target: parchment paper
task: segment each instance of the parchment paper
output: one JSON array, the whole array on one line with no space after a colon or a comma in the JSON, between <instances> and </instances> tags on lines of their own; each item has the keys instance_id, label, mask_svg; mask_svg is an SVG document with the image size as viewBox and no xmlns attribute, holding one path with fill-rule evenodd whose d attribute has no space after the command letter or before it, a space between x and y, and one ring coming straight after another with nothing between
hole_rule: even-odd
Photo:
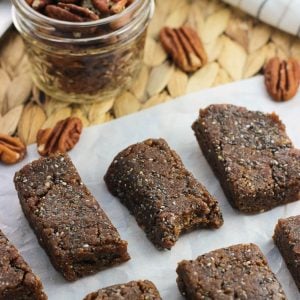
<instances>
[{"instance_id":1,"label":"parchment paper","mask_svg":"<svg viewBox=\"0 0 300 300\"><path fill-rule=\"evenodd\" d=\"M289 299L300 299L299 294L288 271L272 241L273 230L278 218L300 214L300 202L286 205L258 215L246 216L231 208L225 197L221 188L201 152L191 129L191 125L198 115L198 109L213 103L230 103L267 112L276 111L286 124L288 133L296 146L300 147L300 94L292 101L284 103L277 103L270 100L265 91L262 76L253 79L231 84L189 95L156 107L103 125L85 129L78 145L70 153L72 159L84 181L118 229L123 239L128 240L131 260L123 264L84 278L72 283L66 282L60 274L52 267L45 252L39 245L21 210L13 182L13 174L24 165L34 159L38 158L35 145L29 147L27 159L11 167L0 165L0 227L11 241L16 245L25 259L31 266L35 273L41 277L50 300L55 299L81 299L88 293L105 286L137 279L150 279L156 284L163 298L169 300L183 299L179 294L176 283L176 264L183 259L194 259L199 255L218 248L238 243L255 243L259 245L269 261L272 269L278 276ZM217 230L199 230L183 235L171 250L162 252L155 249L138 226L133 218L117 199L111 196L106 189L103 179L104 174L113 158L119 151L131 144L150 137L164 137L172 148L176 150L183 160L186 166L208 189L219 201L225 220L223 227Z\"/></svg>"}]
</instances>

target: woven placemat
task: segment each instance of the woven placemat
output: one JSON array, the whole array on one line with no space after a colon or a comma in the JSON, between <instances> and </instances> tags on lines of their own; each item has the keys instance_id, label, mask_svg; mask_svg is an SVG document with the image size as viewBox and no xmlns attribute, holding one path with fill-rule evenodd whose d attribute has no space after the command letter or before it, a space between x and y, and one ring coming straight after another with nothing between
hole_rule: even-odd
<instances>
[{"instance_id":1,"label":"woven placemat","mask_svg":"<svg viewBox=\"0 0 300 300\"><path fill-rule=\"evenodd\" d=\"M1 42L0 57L0 133L18 136L28 144L35 143L37 131L41 128L53 127L56 122L72 115L82 119L84 126L100 124L111 120L170 100L187 93L254 76L261 71L266 60L276 55L283 58L291 56L300 59L300 40L262 23L243 13L224 4L218 0L157 0L155 13L148 30L145 49L144 64L136 81L130 89L117 97L108 101L94 104L68 104L51 98L40 91L33 84L29 75L30 70L23 41L13 28ZM174 66L169 60L158 39L159 31L163 26L178 27L184 24L189 24L198 32L203 42L209 58L209 63L193 74L186 74Z\"/></svg>"}]
</instances>

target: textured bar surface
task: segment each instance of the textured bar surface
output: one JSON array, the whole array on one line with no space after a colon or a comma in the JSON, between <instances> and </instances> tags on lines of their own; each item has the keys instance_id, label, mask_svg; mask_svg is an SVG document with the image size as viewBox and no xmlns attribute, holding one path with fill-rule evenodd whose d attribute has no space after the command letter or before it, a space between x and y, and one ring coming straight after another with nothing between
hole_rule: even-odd
<instances>
[{"instance_id":1,"label":"textured bar surface","mask_svg":"<svg viewBox=\"0 0 300 300\"><path fill-rule=\"evenodd\" d=\"M268 210L280 205L288 203L299 199L300 183L300 151L294 148L291 141L285 131L285 127L276 114L266 114L256 111L250 111L245 108L226 104L224 105L212 105L200 111L200 116L194 123L192 127L202 151L219 179L224 191L232 206L244 212L256 213Z\"/></svg>"},{"instance_id":2,"label":"textured bar surface","mask_svg":"<svg viewBox=\"0 0 300 300\"><path fill-rule=\"evenodd\" d=\"M105 181L109 190L113 195L118 197L134 216L149 238L159 249L163 248L170 249L175 243L181 233L190 230L201 227L214 228L220 227L223 223L222 215L217 202L184 166L179 156L173 151L169 147L165 140L161 139L149 139L144 142L132 145L119 153L114 159L105 176Z\"/></svg>"},{"instance_id":3,"label":"textured bar surface","mask_svg":"<svg viewBox=\"0 0 300 300\"><path fill-rule=\"evenodd\" d=\"M24 213L35 232L41 245L46 251L53 265L68 280L73 281L80 277L94 273L102 269L125 261L130 258L127 252L127 242L121 240L118 232L87 188L82 182L78 173L70 159L67 155L57 155L47 158L42 158L31 163L22 168L15 176L15 184Z\"/></svg>"},{"instance_id":4,"label":"textured bar surface","mask_svg":"<svg viewBox=\"0 0 300 300\"><path fill-rule=\"evenodd\" d=\"M289 270L290 271L299 290L300 290L300 215L283 219L279 219L278 224L276 225L274 234L273 238L283 257Z\"/></svg>"},{"instance_id":5,"label":"textured bar surface","mask_svg":"<svg viewBox=\"0 0 300 300\"><path fill-rule=\"evenodd\" d=\"M117 300L161 300L160 294L155 286L151 281L145 280L140 280L138 281L131 281L125 284L118 284L101 289L96 292L91 293L86 296L83 300L106 300L110 299Z\"/></svg>"},{"instance_id":6,"label":"textured bar surface","mask_svg":"<svg viewBox=\"0 0 300 300\"><path fill-rule=\"evenodd\" d=\"M31 269L21 256L18 251L9 241L0 229L0 300L46 300L47 297L43 291L43 287L41 282L39 278L33 273Z\"/></svg>"},{"instance_id":7,"label":"textured bar surface","mask_svg":"<svg viewBox=\"0 0 300 300\"><path fill-rule=\"evenodd\" d=\"M180 291L187 299L196 300L205 299L209 300L240 299L262 300L287 299L278 280L270 269L266 260L259 247L254 244L239 244L226 248L222 248L205 254L200 256L195 260L185 260L179 263L176 271L178 275L177 282Z\"/></svg>"}]
</instances>

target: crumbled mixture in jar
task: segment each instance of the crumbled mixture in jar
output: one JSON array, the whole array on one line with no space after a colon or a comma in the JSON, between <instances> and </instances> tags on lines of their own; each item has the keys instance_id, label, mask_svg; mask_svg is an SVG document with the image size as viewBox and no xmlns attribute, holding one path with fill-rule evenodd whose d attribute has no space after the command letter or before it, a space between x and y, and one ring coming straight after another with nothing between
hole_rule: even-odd
<instances>
[{"instance_id":1,"label":"crumbled mixture in jar","mask_svg":"<svg viewBox=\"0 0 300 300\"><path fill-rule=\"evenodd\" d=\"M86 275L92 274L104 268L126 261L130 258L127 252L127 242L121 240L119 234L94 197L83 183L68 155L60 154L46 158L42 158L27 165L16 173L14 181L24 213L35 232L40 243L45 249L56 269L61 272L66 279L71 281Z\"/></svg>"},{"instance_id":2,"label":"crumbled mixture in jar","mask_svg":"<svg viewBox=\"0 0 300 300\"><path fill-rule=\"evenodd\" d=\"M118 14L125 10L134 0L25 0L33 9L51 18L65 21L74 22L82 22L93 21L105 18L113 15Z\"/></svg>"},{"instance_id":3,"label":"crumbled mixture in jar","mask_svg":"<svg viewBox=\"0 0 300 300\"><path fill-rule=\"evenodd\" d=\"M17 249L10 243L1 230L0 231L0 300L46 300L47 298L43 290L42 284L39 278L35 275L19 253Z\"/></svg>"},{"instance_id":4,"label":"crumbled mixture in jar","mask_svg":"<svg viewBox=\"0 0 300 300\"><path fill-rule=\"evenodd\" d=\"M285 261L288 268L291 273L298 288L300 291L300 215L295 216L284 219L279 219L278 223L276 226L273 238L275 243L280 251Z\"/></svg>"},{"instance_id":5,"label":"crumbled mixture in jar","mask_svg":"<svg viewBox=\"0 0 300 300\"><path fill-rule=\"evenodd\" d=\"M190 230L201 227L214 228L218 228L223 224L223 220L218 203L184 166L179 156L173 151L169 147L166 141L162 139L149 139L143 142L133 145L122 151L115 157L106 174L104 179L110 192L115 196L119 198L122 202L136 218L137 222L145 232L150 240L160 249L170 249L175 243L181 233Z\"/></svg>"},{"instance_id":6,"label":"crumbled mixture in jar","mask_svg":"<svg viewBox=\"0 0 300 300\"><path fill-rule=\"evenodd\" d=\"M245 108L226 104L224 105L212 105L200 111L200 116L194 123L192 127L203 153L212 167L233 207L245 212L252 213L262 212L283 204L297 200L300 192L300 151L294 148L291 141L285 131L285 127L276 114L266 114L256 111L250 111Z\"/></svg>"},{"instance_id":7,"label":"crumbled mixture in jar","mask_svg":"<svg viewBox=\"0 0 300 300\"><path fill-rule=\"evenodd\" d=\"M103 288L97 291L87 295L83 300L105 300L109 299L120 300L161 300L160 295L155 285L151 281L145 280L141 280L137 281L131 281L125 284L119 284Z\"/></svg>"},{"instance_id":8,"label":"crumbled mixture in jar","mask_svg":"<svg viewBox=\"0 0 300 300\"><path fill-rule=\"evenodd\" d=\"M200 256L195 260L185 260L179 263L176 271L178 275L177 282L180 291L187 299L196 300L204 299L207 300L242 299L257 300L279 300L287 299L283 290L279 282L269 267L265 257L259 248L254 244L239 244L226 248L222 248L205 254Z\"/></svg>"}]
</instances>

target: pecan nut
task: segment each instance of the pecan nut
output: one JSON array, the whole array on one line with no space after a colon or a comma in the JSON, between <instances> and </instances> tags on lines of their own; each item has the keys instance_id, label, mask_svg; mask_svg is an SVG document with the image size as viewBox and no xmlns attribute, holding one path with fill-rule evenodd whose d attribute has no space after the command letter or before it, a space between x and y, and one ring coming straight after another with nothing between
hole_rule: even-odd
<instances>
[{"instance_id":1,"label":"pecan nut","mask_svg":"<svg viewBox=\"0 0 300 300\"><path fill-rule=\"evenodd\" d=\"M299 62L295 59L291 58L287 60L280 60L277 56L268 61L265 67L264 72L265 82L266 88L269 94L274 100L279 101L286 101L294 97L298 90L300 81L300 67Z\"/></svg>"},{"instance_id":2,"label":"pecan nut","mask_svg":"<svg viewBox=\"0 0 300 300\"><path fill-rule=\"evenodd\" d=\"M80 5L81 4L81 0L61 0L58 2L70 4L75 4Z\"/></svg>"},{"instance_id":3,"label":"pecan nut","mask_svg":"<svg viewBox=\"0 0 300 300\"><path fill-rule=\"evenodd\" d=\"M88 8L79 6L75 4L69 3L61 3L61 2L56 5L52 5L52 4L46 6L45 10L45 14L49 17L60 20L72 22L81 22L97 20L99 19L99 16L89 9Z\"/></svg>"},{"instance_id":4,"label":"pecan nut","mask_svg":"<svg viewBox=\"0 0 300 300\"><path fill-rule=\"evenodd\" d=\"M52 2L52 0L26 0L27 3L34 9L38 11L44 10L42 9L46 7L46 6Z\"/></svg>"},{"instance_id":5,"label":"pecan nut","mask_svg":"<svg viewBox=\"0 0 300 300\"><path fill-rule=\"evenodd\" d=\"M165 50L171 57L179 68L186 72L193 72L200 68L207 63L207 55L205 51L202 43L197 33L191 28L187 26L182 27L177 29L173 29L168 27L164 27L160 33L160 40Z\"/></svg>"},{"instance_id":6,"label":"pecan nut","mask_svg":"<svg viewBox=\"0 0 300 300\"><path fill-rule=\"evenodd\" d=\"M59 121L53 128L41 129L38 131L37 138L38 153L42 156L47 156L51 154L60 153L64 153L70 150L75 146L79 139L82 131L82 126L83 128L82 122L79 118L75 117L70 117L66 119Z\"/></svg>"},{"instance_id":7,"label":"pecan nut","mask_svg":"<svg viewBox=\"0 0 300 300\"><path fill-rule=\"evenodd\" d=\"M19 138L10 136L5 134L0 134L0 161L6 164L13 164L18 162L22 160L24 157L26 153L26 146Z\"/></svg>"},{"instance_id":8,"label":"pecan nut","mask_svg":"<svg viewBox=\"0 0 300 300\"><path fill-rule=\"evenodd\" d=\"M94 7L104 14L116 14L122 12L130 2L129 0L92 0L92 3Z\"/></svg>"}]
</instances>

